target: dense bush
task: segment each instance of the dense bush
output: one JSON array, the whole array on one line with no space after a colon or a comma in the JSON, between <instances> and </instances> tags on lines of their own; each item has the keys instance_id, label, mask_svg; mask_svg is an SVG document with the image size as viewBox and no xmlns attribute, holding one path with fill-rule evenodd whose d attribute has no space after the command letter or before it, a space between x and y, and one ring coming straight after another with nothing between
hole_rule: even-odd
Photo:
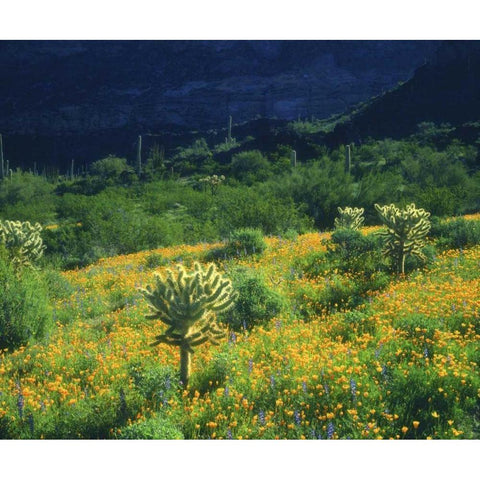
<instances>
[{"instance_id":1,"label":"dense bush","mask_svg":"<svg viewBox=\"0 0 480 480\"><path fill-rule=\"evenodd\" d=\"M267 247L261 230L249 228L234 230L230 236L225 247L225 252L227 256L232 257L246 255L262 254Z\"/></svg>"},{"instance_id":2,"label":"dense bush","mask_svg":"<svg viewBox=\"0 0 480 480\"><path fill-rule=\"evenodd\" d=\"M14 270L7 258L3 248L0 255L0 348L14 349L25 344L31 339L40 340L51 326L52 316L48 300L48 292L46 286L37 272L25 269L19 272Z\"/></svg>"},{"instance_id":3,"label":"dense bush","mask_svg":"<svg viewBox=\"0 0 480 480\"><path fill-rule=\"evenodd\" d=\"M359 232L351 229L338 229L331 234L331 241L327 243L327 250L326 259L332 267L345 272L350 271L357 273L362 273L369 275L378 270L386 270L388 265L387 261L382 253L382 242L377 235L370 235L366 236Z\"/></svg>"},{"instance_id":4,"label":"dense bush","mask_svg":"<svg viewBox=\"0 0 480 480\"><path fill-rule=\"evenodd\" d=\"M244 183L251 185L256 182L261 182L266 180L271 174L271 166L269 161L264 157L260 151L256 150L246 151L234 155L230 167L230 172L232 176Z\"/></svg>"},{"instance_id":5,"label":"dense bush","mask_svg":"<svg viewBox=\"0 0 480 480\"><path fill-rule=\"evenodd\" d=\"M253 270L239 269L229 273L234 288L238 295L238 297L232 310L222 315L221 319L235 329L249 329L257 325L264 324L285 310L287 302L283 296L268 286L264 278Z\"/></svg>"},{"instance_id":6,"label":"dense bush","mask_svg":"<svg viewBox=\"0 0 480 480\"><path fill-rule=\"evenodd\" d=\"M435 238L438 248L443 249L455 248L454 249L469 247L480 244L480 221L466 220L462 218L448 221L442 221L435 219L432 223L431 236Z\"/></svg>"}]
</instances>

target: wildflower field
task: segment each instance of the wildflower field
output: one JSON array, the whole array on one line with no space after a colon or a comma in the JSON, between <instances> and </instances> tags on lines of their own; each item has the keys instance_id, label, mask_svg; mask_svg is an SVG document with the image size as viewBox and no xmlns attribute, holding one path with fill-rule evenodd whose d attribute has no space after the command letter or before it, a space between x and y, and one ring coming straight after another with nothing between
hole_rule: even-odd
<instances>
[{"instance_id":1,"label":"wildflower field","mask_svg":"<svg viewBox=\"0 0 480 480\"><path fill-rule=\"evenodd\" d=\"M267 249L261 254L216 259L218 268L228 278L240 270L260 273L268 286L285 300L285 306L264 322L228 330L218 346L200 345L193 356L192 372L188 389L183 389L178 377L179 351L172 345L149 346L166 327L160 320L147 320L148 306L138 289L153 283L154 272L162 273L179 262L189 268L196 261L205 263L220 243L172 247L104 259L83 269L58 274L53 314L56 326L44 340L0 354L0 438L30 438L303 439L456 439L480 437L480 322L480 246L445 251L434 258L428 267L414 269L406 275L391 275L379 284L376 271L368 279L375 287L362 289L355 304L340 294L350 288L355 278L353 273L322 266L330 234L316 232L292 238L266 237ZM339 291L338 301L323 302L325 292ZM363 236L374 231L375 227L362 228Z\"/></svg>"}]
</instances>

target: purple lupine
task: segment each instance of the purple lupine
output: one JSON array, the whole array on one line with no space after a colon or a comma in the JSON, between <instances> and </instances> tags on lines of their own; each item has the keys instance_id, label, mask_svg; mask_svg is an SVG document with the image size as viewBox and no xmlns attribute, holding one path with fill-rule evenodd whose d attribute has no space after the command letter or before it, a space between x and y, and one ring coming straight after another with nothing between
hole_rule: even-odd
<instances>
[{"instance_id":1,"label":"purple lupine","mask_svg":"<svg viewBox=\"0 0 480 480\"><path fill-rule=\"evenodd\" d=\"M270 384L273 389L275 386L275 379L273 375L271 375L270 378Z\"/></svg>"},{"instance_id":2,"label":"purple lupine","mask_svg":"<svg viewBox=\"0 0 480 480\"><path fill-rule=\"evenodd\" d=\"M227 439L232 440L233 438L233 437L232 433L230 429L228 429L227 432Z\"/></svg>"},{"instance_id":3,"label":"purple lupine","mask_svg":"<svg viewBox=\"0 0 480 480\"><path fill-rule=\"evenodd\" d=\"M229 387L227 386L225 386L224 392L224 396L227 397L229 396Z\"/></svg>"},{"instance_id":4,"label":"purple lupine","mask_svg":"<svg viewBox=\"0 0 480 480\"><path fill-rule=\"evenodd\" d=\"M332 439L334 434L335 430L334 426L332 422L329 422L328 426L327 427L327 437L328 439Z\"/></svg>"},{"instance_id":5,"label":"purple lupine","mask_svg":"<svg viewBox=\"0 0 480 480\"><path fill-rule=\"evenodd\" d=\"M329 393L329 388L327 384L325 383L323 386L326 394L328 395Z\"/></svg>"},{"instance_id":6,"label":"purple lupine","mask_svg":"<svg viewBox=\"0 0 480 480\"><path fill-rule=\"evenodd\" d=\"M275 324L275 327L278 331L281 328L282 324L283 323L279 320L277 320Z\"/></svg>"},{"instance_id":7,"label":"purple lupine","mask_svg":"<svg viewBox=\"0 0 480 480\"><path fill-rule=\"evenodd\" d=\"M259 422L262 426L265 425L265 414L263 410L260 410L258 414L258 418Z\"/></svg>"},{"instance_id":8,"label":"purple lupine","mask_svg":"<svg viewBox=\"0 0 480 480\"><path fill-rule=\"evenodd\" d=\"M19 391L17 399L17 406L20 419L23 419L24 405L24 398L21 392L22 391Z\"/></svg>"},{"instance_id":9,"label":"purple lupine","mask_svg":"<svg viewBox=\"0 0 480 480\"><path fill-rule=\"evenodd\" d=\"M307 385L305 381L302 381L302 389L304 393L307 393Z\"/></svg>"},{"instance_id":10,"label":"purple lupine","mask_svg":"<svg viewBox=\"0 0 480 480\"><path fill-rule=\"evenodd\" d=\"M29 428L31 436L35 435L34 434L34 419L32 414L30 413L28 416L28 420Z\"/></svg>"},{"instance_id":11,"label":"purple lupine","mask_svg":"<svg viewBox=\"0 0 480 480\"><path fill-rule=\"evenodd\" d=\"M429 353L428 348L425 347L424 352L423 351L424 358L428 358L429 357Z\"/></svg>"},{"instance_id":12,"label":"purple lupine","mask_svg":"<svg viewBox=\"0 0 480 480\"><path fill-rule=\"evenodd\" d=\"M236 342L236 338L237 340L236 334L233 332L232 331L230 338L230 343L235 344Z\"/></svg>"},{"instance_id":13,"label":"purple lupine","mask_svg":"<svg viewBox=\"0 0 480 480\"><path fill-rule=\"evenodd\" d=\"M250 374L252 372L253 366L253 359L249 359L248 366L248 373Z\"/></svg>"},{"instance_id":14,"label":"purple lupine","mask_svg":"<svg viewBox=\"0 0 480 480\"><path fill-rule=\"evenodd\" d=\"M353 378L351 379L350 380L350 387L353 401L357 400L356 399L356 395L357 387L356 381Z\"/></svg>"},{"instance_id":15,"label":"purple lupine","mask_svg":"<svg viewBox=\"0 0 480 480\"><path fill-rule=\"evenodd\" d=\"M298 411L296 410L295 409L294 415L294 419L295 423L297 426L301 424L301 417Z\"/></svg>"}]
</instances>

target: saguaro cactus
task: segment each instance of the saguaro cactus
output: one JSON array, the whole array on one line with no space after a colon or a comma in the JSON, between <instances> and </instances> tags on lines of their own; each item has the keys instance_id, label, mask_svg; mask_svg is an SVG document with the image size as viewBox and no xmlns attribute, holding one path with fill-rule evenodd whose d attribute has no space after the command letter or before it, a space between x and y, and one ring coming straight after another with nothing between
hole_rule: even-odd
<instances>
[{"instance_id":1,"label":"saguaro cactus","mask_svg":"<svg viewBox=\"0 0 480 480\"><path fill-rule=\"evenodd\" d=\"M361 227L364 221L363 212L364 214L364 208L357 208L345 207L343 210L341 207L337 207L340 214L340 217L335 218L334 222L336 228L346 228L350 229L357 230Z\"/></svg>"},{"instance_id":2,"label":"saguaro cactus","mask_svg":"<svg viewBox=\"0 0 480 480\"><path fill-rule=\"evenodd\" d=\"M1 133L0 136L0 179L4 179L6 175L5 174L5 167L3 153L3 138Z\"/></svg>"},{"instance_id":3,"label":"saguaro cactus","mask_svg":"<svg viewBox=\"0 0 480 480\"><path fill-rule=\"evenodd\" d=\"M137 149L137 175L140 176L142 172L142 136L140 135L138 136Z\"/></svg>"},{"instance_id":4,"label":"saguaro cactus","mask_svg":"<svg viewBox=\"0 0 480 480\"><path fill-rule=\"evenodd\" d=\"M346 145L345 154L345 171L346 173L350 173L351 167L351 145Z\"/></svg>"},{"instance_id":5,"label":"saguaro cactus","mask_svg":"<svg viewBox=\"0 0 480 480\"><path fill-rule=\"evenodd\" d=\"M166 279L161 274L156 274L155 286L140 290L148 303L153 313L146 317L152 319L159 319L169 327L163 334L157 336L153 346L163 343L180 347L180 378L185 388L188 384L191 367L191 356L194 352L194 347L209 341L214 344L218 344L217 340L225 335L225 331L219 326L216 320L216 314L226 311L233 306L235 296L231 282L218 273L214 264L209 264L205 269L198 263L194 263L194 272L188 273L181 264L176 267L177 272L168 269Z\"/></svg>"},{"instance_id":6,"label":"saguaro cactus","mask_svg":"<svg viewBox=\"0 0 480 480\"><path fill-rule=\"evenodd\" d=\"M12 221L0 221L0 240L6 247L14 267L17 268L24 266L32 266L32 262L38 260L42 255L45 248L40 233L43 227L38 223L31 225L30 222Z\"/></svg>"},{"instance_id":7,"label":"saguaro cactus","mask_svg":"<svg viewBox=\"0 0 480 480\"><path fill-rule=\"evenodd\" d=\"M375 204L375 208L388 231L379 233L385 238L384 252L389 255L393 256L397 263L397 270L403 274L405 271L405 260L408 255L414 255L423 259L425 258L421 250L425 246L426 238L431 226L429 219L430 213L422 209L417 209L414 203L401 210L393 204L382 206Z\"/></svg>"}]
</instances>

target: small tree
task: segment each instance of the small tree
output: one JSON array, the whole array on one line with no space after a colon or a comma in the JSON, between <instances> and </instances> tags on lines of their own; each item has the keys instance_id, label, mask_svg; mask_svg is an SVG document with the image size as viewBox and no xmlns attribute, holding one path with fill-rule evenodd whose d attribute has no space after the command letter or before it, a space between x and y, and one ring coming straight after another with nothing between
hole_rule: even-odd
<instances>
[{"instance_id":1,"label":"small tree","mask_svg":"<svg viewBox=\"0 0 480 480\"><path fill-rule=\"evenodd\" d=\"M157 336L153 346L163 343L180 347L180 379L187 388L191 369L191 356L194 352L194 347L209 341L214 344L218 344L217 340L226 334L217 322L216 315L226 311L233 306L235 295L230 281L217 272L214 264L209 264L205 269L198 263L194 263L194 272L188 273L181 264L176 267L177 271L167 270L167 277L163 278L161 274L156 274L156 282L153 288L149 286L145 289L140 289L153 312L146 318L159 319L169 327L163 334Z\"/></svg>"},{"instance_id":2,"label":"small tree","mask_svg":"<svg viewBox=\"0 0 480 480\"><path fill-rule=\"evenodd\" d=\"M364 214L364 208L357 208L345 207L343 210L341 207L337 207L340 214L340 217L335 218L334 222L336 229L342 228L346 228L354 230L358 230L362 225L364 221L363 212Z\"/></svg>"},{"instance_id":3,"label":"small tree","mask_svg":"<svg viewBox=\"0 0 480 480\"><path fill-rule=\"evenodd\" d=\"M391 255L396 262L398 271L405 274L405 260L408 255L414 255L422 259L426 259L421 249L425 246L426 238L431 226L429 219L430 213L422 209L417 209L413 203L401 210L393 204L387 205L382 207L375 203L375 207L382 221L387 228L387 232L379 232L385 238L384 251L387 255Z\"/></svg>"},{"instance_id":4,"label":"small tree","mask_svg":"<svg viewBox=\"0 0 480 480\"><path fill-rule=\"evenodd\" d=\"M0 243L4 244L7 250L7 254L15 269L25 266L33 266L32 264L41 257L45 248L40 234L42 227L38 222L33 226L30 222L12 221L7 220L5 221L0 221Z\"/></svg>"}]
</instances>

